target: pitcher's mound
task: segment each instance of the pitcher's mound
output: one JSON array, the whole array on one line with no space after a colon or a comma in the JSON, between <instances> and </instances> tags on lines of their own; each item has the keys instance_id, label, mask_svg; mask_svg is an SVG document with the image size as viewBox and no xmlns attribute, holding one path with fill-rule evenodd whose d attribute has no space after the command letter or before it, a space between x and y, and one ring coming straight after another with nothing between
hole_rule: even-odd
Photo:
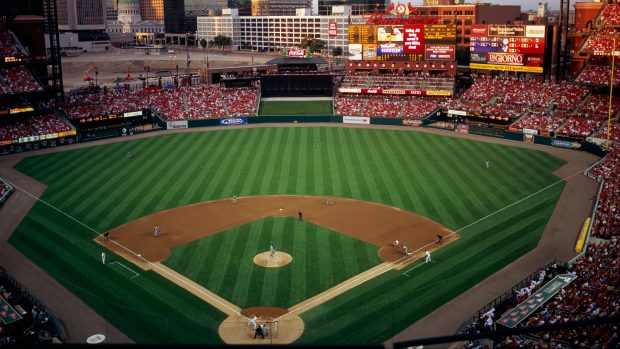
<instances>
[{"instance_id":1,"label":"pitcher's mound","mask_svg":"<svg viewBox=\"0 0 620 349\"><path fill-rule=\"evenodd\" d=\"M230 316L222 322L218 330L220 336L225 343L230 344L288 344L292 343L302 335L305 327L303 320L297 314L289 314L287 309L269 307L253 307L241 311L241 315L236 315ZM262 336L257 336L250 321L253 316L257 316L257 325L265 325L268 330L267 335L263 340Z\"/></svg>"},{"instance_id":2,"label":"pitcher's mound","mask_svg":"<svg viewBox=\"0 0 620 349\"><path fill-rule=\"evenodd\" d=\"M268 251L257 255L253 258L253 262L258 265L263 267L272 268L280 267L290 263L292 260L292 256L289 254L284 252L276 251L275 255L271 257L271 253Z\"/></svg>"}]
</instances>

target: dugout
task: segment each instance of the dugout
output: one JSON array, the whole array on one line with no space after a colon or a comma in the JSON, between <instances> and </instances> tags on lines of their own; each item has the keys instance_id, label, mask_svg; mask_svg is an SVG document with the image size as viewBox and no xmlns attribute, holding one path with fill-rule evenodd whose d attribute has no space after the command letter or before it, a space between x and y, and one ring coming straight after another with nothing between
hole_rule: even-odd
<instances>
[{"instance_id":1,"label":"dugout","mask_svg":"<svg viewBox=\"0 0 620 349\"><path fill-rule=\"evenodd\" d=\"M261 75L261 93L263 97L332 97L334 90L333 76L329 69L329 65L324 59L316 57L304 58L281 57L272 60L266 63L277 67L275 72Z\"/></svg>"}]
</instances>

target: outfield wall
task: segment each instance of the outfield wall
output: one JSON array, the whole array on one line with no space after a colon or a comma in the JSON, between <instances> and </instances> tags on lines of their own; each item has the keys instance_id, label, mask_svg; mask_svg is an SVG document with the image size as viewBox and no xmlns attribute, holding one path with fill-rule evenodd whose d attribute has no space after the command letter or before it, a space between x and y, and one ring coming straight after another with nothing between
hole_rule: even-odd
<instances>
[{"instance_id":1,"label":"outfield wall","mask_svg":"<svg viewBox=\"0 0 620 349\"><path fill-rule=\"evenodd\" d=\"M572 139L558 136L554 133L549 133L549 136L535 135L496 128L472 125L435 126L433 118L419 119L410 119L352 116L318 115L298 116L284 115L280 116L266 116L236 117L217 119L206 119L179 121L174 123L184 123L181 127L175 126L171 127L171 122L162 121L161 125L167 129L241 125L250 124L275 123L331 123L381 125L403 126L410 127L428 127L454 131L462 133L468 133L517 141L586 151L597 156L604 156L605 152L601 146L584 140Z\"/></svg>"}]
</instances>

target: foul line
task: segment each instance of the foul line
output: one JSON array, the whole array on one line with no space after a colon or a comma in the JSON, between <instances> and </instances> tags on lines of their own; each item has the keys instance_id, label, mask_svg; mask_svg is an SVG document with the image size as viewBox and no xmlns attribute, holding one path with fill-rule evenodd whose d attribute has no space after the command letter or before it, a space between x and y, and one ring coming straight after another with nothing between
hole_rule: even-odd
<instances>
[{"instance_id":1,"label":"foul line","mask_svg":"<svg viewBox=\"0 0 620 349\"><path fill-rule=\"evenodd\" d=\"M203 294L208 298L237 314L243 316L241 313L200 290L193 285L188 283L155 264L123 245L113 240L109 240L113 243L137 257L153 267L169 275L173 278L194 289L199 293ZM519 200L485 216L445 236L448 237L466 229L529 198L577 175L583 173L583 169L545 187ZM435 240L413 251L411 256L404 256L395 261L388 263L384 267L377 269L377 274L370 278L357 282L353 287L355 287L373 278L410 261L415 258L415 253L420 251L434 244ZM30 196L36 200L41 202L94 232L99 236L103 235L84 223L52 205L42 200L18 186L8 181L11 185ZM308 304L311 304L319 301L337 290L336 288ZM275 321L293 313L294 312L289 312L273 320ZM416 266L402 273L405 275L412 270L419 266ZM350 279L351 284L358 279L364 279L362 277ZM345 283L338 288L345 287Z\"/></svg>"},{"instance_id":2,"label":"foul line","mask_svg":"<svg viewBox=\"0 0 620 349\"><path fill-rule=\"evenodd\" d=\"M140 254L133 251L127 247L113 240L108 240L122 249L141 260L164 273L168 274L173 278L197 291L199 293L204 295L208 298L228 309L234 314L242 316L242 314L235 309L230 308L228 305L219 301L195 286L179 278L175 275L160 267L156 264L146 259ZM98 237L103 235L96 230L65 212L41 199L22 188L7 180L7 182L17 189L38 201L61 213L72 220L95 233Z\"/></svg>"},{"instance_id":3,"label":"foul line","mask_svg":"<svg viewBox=\"0 0 620 349\"><path fill-rule=\"evenodd\" d=\"M117 261L113 261L115 262L109 263L109 265L116 264L120 265L126 269L134 273L135 275L129 278L131 279L140 276L140 274L139 274L130 268L126 266L122 263Z\"/></svg>"},{"instance_id":4,"label":"foul line","mask_svg":"<svg viewBox=\"0 0 620 349\"><path fill-rule=\"evenodd\" d=\"M544 191L550 188L575 176L583 173L583 170L581 170L557 181L537 191L522 198L481 218L445 236L448 237L452 235L462 231L474 225L507 209ZM408 277L407 273L416 268L416 266L402 273ZM419 251L424 248L433 244L432 243L424 246L413 252Z\"/></svg>"}]
</instances>

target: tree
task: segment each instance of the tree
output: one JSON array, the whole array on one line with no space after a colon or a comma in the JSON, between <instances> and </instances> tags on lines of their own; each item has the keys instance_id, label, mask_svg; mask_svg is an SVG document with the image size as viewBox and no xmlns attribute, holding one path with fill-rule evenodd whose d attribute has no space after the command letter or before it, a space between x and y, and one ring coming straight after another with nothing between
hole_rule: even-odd
<instances>
[{"instance_id":1,"label":"tree","mask_svg":"<svg viewBox=\"0 0 620 349\"><path fill-rule=\"evenodd\" d=\"M326 44L323 40L315 38L309 37L305 37L300 43L301 48L305 48L312 53L317 52L318 52L324 48L325 48Z\"/></svg>"},{"instance_id":2,"label":"tree","mask_svg":"<svg viewBox=\"0 0 620 349\"><path fill-rule=\"evenodd\" d=\"M230 46L232 44L232 40L231 38L220 34L219 36L214 37L213 41L214 45L220 46L222 49L223 51L226 46Z\"/></svg>"},{"instance_id":3,"label":"tree","mask_svg":"<svg viewBox=\"0 0 620 349\"><path fill-rule=\"evenodd\" d=\"M334 47L332 50L332 55L336 57L342 56L343 52L343 51L342 47Z\"/></svg>"},{"instance_id":4,"label":"tree","mask_svg":"<svg viewBox=\"0 0 620 349\"><path fill-rule=\"evenodd\" d=\"M207 47L208 43L204 38L199 41L200 48L205 49Z\"/></svg>"}]
</instances>

